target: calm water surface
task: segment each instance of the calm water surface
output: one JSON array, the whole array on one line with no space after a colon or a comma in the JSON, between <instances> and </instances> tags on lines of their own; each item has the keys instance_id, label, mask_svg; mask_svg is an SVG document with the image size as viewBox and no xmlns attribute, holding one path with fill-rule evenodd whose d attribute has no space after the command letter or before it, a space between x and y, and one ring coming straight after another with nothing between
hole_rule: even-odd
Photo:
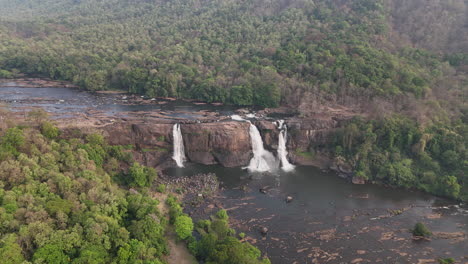
<instances>
[{"instance_id":1,"label":"calm water surface","mask_svg":"<svg viewBox=\"0 0 468 264\"><path fill-rule=\"evenodd\" d=\"M456 203L418 192L413 192L373 185L353 185L331 173L325 173L313 167L299 167L292 173L252 174L239 168L224 168L217 166L206 166L189 164L184 168L168 169L166 173L173 176L189 176L194 174L212 172L216 173L225 189L217 199L229 212L232 222L238 231L247 233L250 240L269 256L273 263L349 263L354 260L358 263L417 263L421 259L434 259L440 257L454 257L464 263L468 260L468 243L464 240L434 238L430 241L414 242L409 231L417 221L422 221L434 232L450 232L453 236L457 232L468 232L468 210ZM203 218L209 214L206 209L207 205L191 210L194 218ZM270 231L264 238L259 232L260 227L267 227ZM391 215L390 210L405 210L400 215ZM295 198L291 204L284 201L287 195ZM259 193L260 187L266 189L268 194Z\"/></svg>"},{"instance_id":2,"label":"calm water surface","mask_svg":"<svg viewBox=\"0 0 468 264\"><path fill-rule=\"evenodd\" d=\"M126 99L127 95L123 94L117 95L92 93L74 88L37 88L15 87L2 87L0 83L0 102L7 103L14 112L25 107L42 107L47 111L56 114L58 118L63 114L74 112L75 113L83 113L91 110L95 111L97 110L109 115L125 115L125 113L148 112L157 112L169 118L175 118L196 119L201 117L200 111L212 111L224 115L230 115L234 113L235 108L228 106L215 106L208 104L199 105L179 100L175 101L155 100L148 104L131 105Z\"/></svg>"}]
</instances>

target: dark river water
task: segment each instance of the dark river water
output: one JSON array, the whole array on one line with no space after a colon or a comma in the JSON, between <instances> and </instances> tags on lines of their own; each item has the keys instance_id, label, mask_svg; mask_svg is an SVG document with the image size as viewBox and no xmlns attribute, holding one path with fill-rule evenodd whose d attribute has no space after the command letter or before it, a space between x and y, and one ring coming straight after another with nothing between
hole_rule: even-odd
<instances>
[{"instance_id":1,"label":"dark river water","mask_svg":"<svg viewBox=\"0 0 468 264\"><path fill-rule=\"evenodd\" d=\"M130 101L127 95L123 94L106 94L92 93L73 88L41 88L15 87L13 83L6 83L4 87L0 82L0 101L9 105L12 111L19 111L19 108L30 107L41 107L48 112L55 114L55 118L70 117L69 113L85 113L90 110L95 111L99 111L107 115L124 116L130 113L143 112L156 112L163 117L172 118L197 119L202 117L201 111L210 111L219 113L221 115L233 115L235 108L228 106L216 106L208 104L196 104L189 102L177 100L173 101L158 99L147 100L142 104L135 104Z\"/></svg>"},{"instance_id":2,"label":"dark river water","mask_svg":"<svg viewBox=\"0 0 468 264\"><path fill-rule=\"evenodd\" d=\"M169 169L164 173L175 176L188 176L200 173L215 172L220 180L224 189L215 201L228 210L232 223L239 232L245 232L251 241L267 254L273 263L353 263L416 263L424 259L433 264L438 257L453 257L465 264L468 260L468 244L465 237L468 232L468 209L462 205L419 192L413 192L373 185L354 185L332 173L325 173L313 167L297 167L294 172L287 173L279 172L271 174L253 174L239 168L227 168L189 164L184 168ZM409 230L418 222L424 222L435 235L430 241L413 241ZM212 211L208 210L210 204L206 204L190 210L195 219L206 218ZM265 226L270 230L266 236L262 236L258 230ZM290 203L284 202L287 196L292 196L294 200ZM402 214L392 214L392 210L402 210ZM266 189L266 194L259 192L260 188ZM447 234L439 232L450 233L451 239L446 238Z\"/></svg>"},{"instance_id":3,"label":"dark river water","mask_svg":"<svg viewBox=\"0 0 468 264\"><path fill-rule=\"evenodd\" d=\"M165 173L174 176L188 176L200 173L215 172L224 188L218 197L200 206L188 209L195 219L206 218L217 209L213 209L213 203L228 210L231 222L239 232L245 232L249 241L257 246L276 264L297 263L435 263L439 257L453 257L460 263L468 263L468 211L465 206L426 194L372 185L354 185L332 173L325 173L313 167L297 167L295 171L288 173L283 172L259 174L252 174L240 168L224 168L217 166L206 166L187 164L186 168L168 169ZM19 111L26 107L40 107L62 118L67 118L67 112L79 113L98 110L104 113L118 115L123 113L154 112L170 118L180 118L197 119L200 111L215 111L229 116L234 109L181 102L161 103L158 98L154 103L142 105L132 105L127 102L124 95L100 95L69 88L25 88L0 86L0 102L7 103L13 111ZM413 241L409 230L418 222L424 222L434 234L431 241ZM259 228L267 227L269 231L265 237L260 234ZM287 196L293 197L293 201L289 203L284 202ZM266 194L259 192L260 188L265 189Z\"/></svg>"}]
</instances>

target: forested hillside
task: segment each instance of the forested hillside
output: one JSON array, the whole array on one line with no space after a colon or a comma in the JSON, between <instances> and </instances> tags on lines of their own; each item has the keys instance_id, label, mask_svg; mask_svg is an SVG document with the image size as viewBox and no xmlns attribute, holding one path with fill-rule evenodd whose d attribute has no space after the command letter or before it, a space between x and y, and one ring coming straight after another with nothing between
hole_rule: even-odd
<instances>
[{"instance_id":1,"label":"forested hillside","mask_svg":"<svg viewBox=\"0 0 468 264\"><path fill-rule=\"evenodd\" d=\"M0 62L1 76L8 77L19 73L44 75L56 79L70 80L88 90L119 89L151 96L167 96L198 99L210 102L217 101L241 105L255 105L273 108L281 104L295 106L325 101L363 105L374 97L389 102L400 102L402 98L421 98L434 96L436 88L444 90L443 96L458 96L465 74L458 76L456 68L466 64L466 46L463 41L454 41L453 35L463 39L463 26L446 36L437 32L463 23L464 1L450 1L451 4L433 3L423 15L419 7L403 1L364 0L342 1L309 0L295 1L204 1L56 0L40 1L0 0ZM433 27L423 27L417 33L414 29L425 21L417 18L433 11L447 14L439 17L450 22L440 24L439 31L429 34ZM436 37L433 51L449 42L457 47L444 49L453 53L433 53L419 48L428 44L420 37L412 38L422 34L425 38ZM437 23L439 16L435 15L432 24Z\"/></svg>"},{"instance_id":2,"label":"forested hillside","mask_svg":"<svg viewBox=\"0 0 468 264\"><path fill-rule=\"evenodd\" d=\"M408 187L417 187L442 195L466 199L467 143L468 32L466 26L467 0L436 1L402 0L334 0L270 1L266 0L218 1L183 0L173 1L145 0L0 0L0 78L35 75L70 81L88 90L117 89L149 96L185 98L238 105L268 107L287 106L305 116L316 113L329 106L344 106L373 120L358 120L337 135L335 145L326 147L334 156L344 158L351 163L362 178ZM443 189L442 182L454 180L461 192ZM407 175L407 179L399 180L397 175ZM433 172L442 178L434 178Z\"/></svg>"},{"instance_id":3,"label":"forested hillside","mask_svg":"<svg viewBox=\"0 0 468 264\"><path fill-rule=\"evenodd\" d=\"M110 146L99 133L83 134L76 129L73 136L67 136L50 122L44 119L43 111L32 111L28 113L29 121L19 123L14 115L0 108L0 192L0 259L3 264L33 263L38 264L99 264L104 263L127 264L167 264L166 257L170 253L167 240L171 239L168 230L172 225L180 241L185 240L190 246L190 252L198 259L213 263L237 264L241 263L264 264L270 263L267 258L261 258L261 252L249 243L239 239L235 231L229 227L227 213L223 210L210 220L203 220L196 224L199 236L193 237L194 224L191 218L183 212L181 204L169 193L166 201L169 205L165 212L158 205L165 201L156 199L156 191L151 187L156 181L158 174L155 169L143 166L133 160L132 151L133 146ZM164 184L158 186L158 192L166 192Z\"/></svg>"}]
</instances>

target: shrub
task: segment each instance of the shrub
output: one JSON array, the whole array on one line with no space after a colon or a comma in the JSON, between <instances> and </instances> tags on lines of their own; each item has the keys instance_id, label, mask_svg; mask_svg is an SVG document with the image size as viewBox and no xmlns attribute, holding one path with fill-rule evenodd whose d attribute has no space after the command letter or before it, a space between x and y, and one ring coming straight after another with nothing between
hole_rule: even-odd
<instances>
[{"instance_id":1,"label":"shrub","mask_svg":"<svg viewBox=\"0 0 468 264\"><path fill-rule=\"evenodd\" d=\"M102 135L95 133L91 134L89 134L86 138L87 142L93 145L99 145L103 146L105 143L104 137Z\"/></svg>"},{"instance_id":2,"label":"shrub","mask_svg":"<svg viewBox=\"0 0 468 264\"><path fill-rule=\"evenodd\" d=\"M443 258L442 260L442 258L437 261L441 264L451 264L455 263L455 259L451 258Z\"/></svg>"},{"instance_id":3,"label":"shrub","mask_svg":"<svg viewBox=\"0 0 468 264\"><path fill-rule=\"evenodd\" d=\"M228 215L226 211L227 210L222 209L218 211L216 215L219 219L226 220L228 219Z\"/></svg>"},{"instance_id":4,"label":"shrub","mask_svg":"<svg viewBox=\"0 0 468 264\"><path fill-rule=\"evenodd\" d=\"M156 190L157 190L157 192L161 193L165 193L166 189L166 185L162 184L159 184Z\"/></svg>"},{"instance_id":5,"label":"shrub","mask_svg":"<svg viewBox=\"0 0 468 264\"><path fill-rule=\"evenodd\" d=\"M415 226L413 230L412 231L413 236L420 236L427 237L431 235L431 232L429 230L423 223L419 222L415 225Z\"/></svg>"},{"instance_id":6,"label":"shrub","mask_svg":"<svg viewBox=\"0 0 468 264\"><path fill-rule=\"evenodd\" d=\"M191 237L193 230L194 227L192 219L188 216L184 214L177 217L174 224L176 233L179 239L183 240L189 238L187 237Z\"/></svg>"},{"instance_id":7,"label":"shrub","mask_svg":"<svg viewBox=\"0 0 468 264\"><path fill-rule=\"evenodd\" d=\"M50 122L46 121L41 124L41 134L50 139L54 139L59 136L60 130L56 127Z\"/></svg>"}]
</instances>

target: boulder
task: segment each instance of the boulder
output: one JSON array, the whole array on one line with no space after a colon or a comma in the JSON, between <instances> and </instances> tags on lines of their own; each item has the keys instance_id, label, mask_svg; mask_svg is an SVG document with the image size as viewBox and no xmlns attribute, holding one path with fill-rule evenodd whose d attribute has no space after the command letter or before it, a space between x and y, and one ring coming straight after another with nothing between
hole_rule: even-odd
<instances>
[{"instance_id":1,"label":"boulder","mask_svg":"<svg viewBox=\"0 0 468 264\"><path fill-rule=\"evenodd\" d=\"M352 183L355 184L361 185L366 183L365 179L361 177L354 176L352 179Z\"/></svg>"}]
</instances>

